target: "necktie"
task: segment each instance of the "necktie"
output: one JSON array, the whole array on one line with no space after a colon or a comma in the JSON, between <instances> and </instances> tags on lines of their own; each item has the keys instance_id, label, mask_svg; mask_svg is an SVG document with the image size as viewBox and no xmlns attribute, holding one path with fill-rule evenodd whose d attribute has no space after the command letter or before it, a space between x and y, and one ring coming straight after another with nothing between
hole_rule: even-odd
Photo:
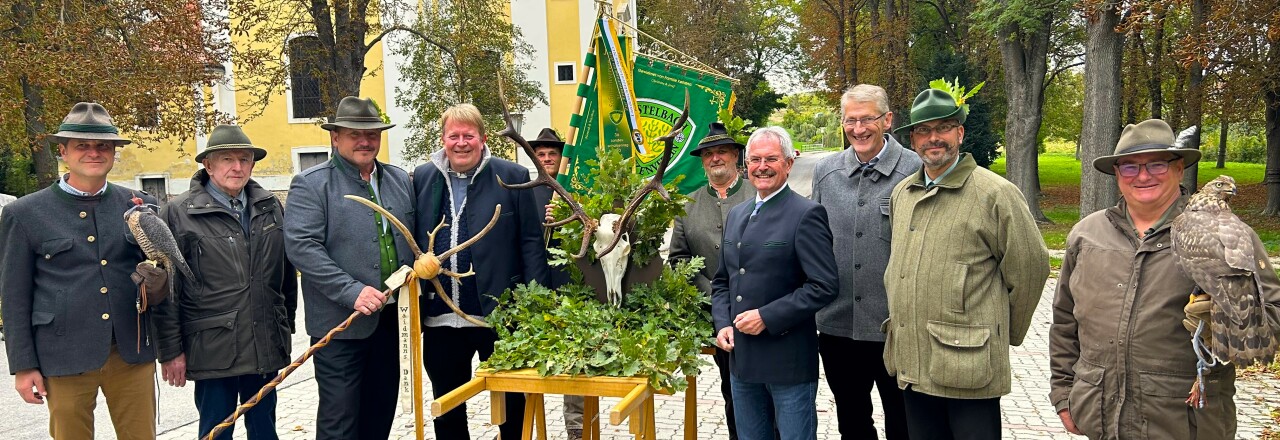
<instances>
[{"instance_id":1,"label":"necktie","mask_svg":"<svg viewBox=\"0 0 1280 440\"><path fill-rule=\"evenodd\" d=\"M243 210L243 203L238 199L230 199L231 209L238 215L242 214Z\"/></svg>"},{"instance_id":2,"label":"necktie","mask_svg":"<svg viewBox=\"0 0 1280 440\"><path fill-rule=\"evenodd\" d=\"M858 170L865 176L870 175L878 161L879 161L879 157L875 157L868 162L864 163L860 163Z\"/></svg>"},{"instance_id":3,"label":"necktie","mask_svg":"<svg viewBox=\"0 0 1280 440\"><path fill-rule=\"evenodd\" d=\"M760 208L764 203L764 201L758 201L755 203L755 207L751 215L752 216L754 217L758 212Z\"/></svg>"}]
</instances>

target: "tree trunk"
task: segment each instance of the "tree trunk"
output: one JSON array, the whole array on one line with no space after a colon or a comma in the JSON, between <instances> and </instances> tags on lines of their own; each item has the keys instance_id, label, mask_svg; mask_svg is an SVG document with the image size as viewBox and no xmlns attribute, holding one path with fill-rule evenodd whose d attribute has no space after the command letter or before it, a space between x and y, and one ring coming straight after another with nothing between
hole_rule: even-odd
<instances>
[{"instance_id":1,"label":"tree trunk","mask_svg":"<svg viewBox=\"0 0 1280 440\"><path fill-rule=\"evenodd\" d=\"M24 100L23 113L27 138L32 154L32 161L39 187L45 187L53 184L58 178L58 164L53 152L55 147L48 141L39 138L48 132L44 119L46 111L41 87L31 83L26 75L21 75L20 80Z\"/></svg>"},{"instance_id":2,"label":"tree trunk","mask_svg":"<svg viewBox=\"0 0 1280 440\"><path fill-rule=\"evenodd\" d=\"M1185 109L1186 127L1195 126L1197 128L1185 145L1180 147L1199 150L1201 143L1203 113L1204 89L1203 85L1204 69L1199 61L1195 60L1190 64L1189 68L1187 97L1184 101ZM1192 27L1198 41L1202 41L1206 12L1206 5L1204 0L1194 0L1192 7L1193 15ZM1183 176L1182 186L1192 192L1199 190L1198 179L1199 161L1198 163L1186 167ZM1185 127L1173 126L1175 132Z\"/></svg>"},{"instance_id":3,"label":"tree trunk","mask_svg":"<svg viewBox=\"0 0 1280 440\"><path fill-rule=\"evenodd\" d=\"M1123 54L1124 36L1115 30L1119 17L1116 3L1109 3L1097 12L1097 16L1086 23L1087 38L1084 83L1084 94L1081 142L1081 164L1082 168L1080 210L1081 218L1093 212L1115 205L1117 198L1117 188L1113 176L1093 170L1092 162L1097 157L1112 154L1119 137L1121 110L1119 101L1114 98L1121 92L1120 71Z\"/></svg>"},{"instance_id":4,"label":"tree trunk","mask_svg":"<svg viewBox=\"0 0 1280 440\"><path fill-rule=\"evenodd\" d=\"M1229 126L1227 113L1225 111L1220 114L1220 131L1217 162L1215 167L1219 169L1224 169L1227 155L1227 148L1228 130Z\"/></svg>"},{"instance_id":5,"label":"tree trunk","mask_svg":"<svg viewBox=\"0 0 1280 440\"><path fill-rule=\"evenodd\" d=\"M1041 28L1036 33L1013 24L1004 27L998 33L1004 70L1007 106L1005 135L1007 160L1007 176L1022 192L1031 213L1038 223L1051 223L1039 206L1040 190L1038 175L1038 133L1041 125L1044 94L1044 82L1047 71L1047 52L1052 16L1047 13L1040 20Z\"/></svg>"},{"instance_id":6,"label":"tree trunk","mask_svg":"<svg viewBox=\"0 0 1280 440\"><path fill-rule=\"evenodd\" d=\"M1267 202L1263 212L1264 215L1280 215L1280 41L1271 41L1267 66L1271 66L1264 94L1265 133L1267 144L1267 155L1264 181L1267 191Z\"/></svg>"},{"instance_id":7,"label":"tree trunk","mask_svg":"<svg viewBox=\"0 0 1280 440\"><path fill-rule=\"evenodd\" d=\"M1152 52L1148 69L1148 91L1150 103L1150 117L1154 119L1162 119L1163 101L1162 84L1165 53L1165 19L1166 13L1162 10L1153 19L1155 29L1152 43Z\"/></svg>"}]
</instances>

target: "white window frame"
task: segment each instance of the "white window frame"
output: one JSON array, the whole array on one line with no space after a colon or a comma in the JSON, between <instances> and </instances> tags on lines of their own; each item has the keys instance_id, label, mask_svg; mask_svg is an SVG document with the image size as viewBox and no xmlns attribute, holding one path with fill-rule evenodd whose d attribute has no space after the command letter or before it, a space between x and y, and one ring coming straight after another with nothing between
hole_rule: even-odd
<instances>
[{"instance_id":1,"label":"white window frame","mask_svg":"<svg viewBox=\"0 0 1280 440\"><path fill-rule=\"evenodd\" d=\"M310 118L294 118L293 113L290 69L289 48L289 43L294 39L302 37L319 37L315 32L305 32L301 33L290 34L285 40L282 52L282 59L284 63L286 74L284 80L284 84L286 108L286 116L288 124L313 124L325 122L326 118L322 117Z\"/></svg>"},{"instance_id":2,"label":"white window frame","mask_svg":"<svg viewBox=\"0 0 1280 440\"><path fill-rule=\"evenodd\" d=\"M576 76L577 74L577 67L576 62L557 62L553 64L554 84L574 84L578 83ZM562 66L571 66L570 70L572 77L568 80L561 80L559 77L559 68Z\"/></svg>"},{"instance_id":3,"label":"white window frame","mask_svg":"<svg viewBox=\"0 0 1280 440\"><path fill-rule=\"evenodd\" d=\"M171 174L166 172L167 173L144 173L135 175L134 184L136 189L143 190L143 179L163 179L166 193L166 200L160 200L163 202L167 202L169 198L176 195L170 187L171 181ZM158 195L152 194L153 198Z\"/></svg>"},{"instance_id":4,"label":"white window frame","mask_svg":"<svg viewBox=\"0 0 1280 440\"><path fill-rule=\"evenodd\" d=\"M300 160L301 154L316 153L324 153L327 157L331 158L332 146L305 146L303 147L295 147L291 149L293 174L299 174L303 171Z\"/></svg>"}]
</instances>

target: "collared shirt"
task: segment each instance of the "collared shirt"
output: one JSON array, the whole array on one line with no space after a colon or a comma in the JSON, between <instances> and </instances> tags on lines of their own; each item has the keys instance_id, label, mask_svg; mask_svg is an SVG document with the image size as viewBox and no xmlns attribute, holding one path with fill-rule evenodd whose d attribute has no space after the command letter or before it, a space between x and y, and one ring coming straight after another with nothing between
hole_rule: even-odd
<instances>
[{"instance_id":1,"label":"collared shirt","mask_svg":"<svg viewBox=\"0 0 1280 440\"><path fill-rule=\"evenodd\" d=\"M952 172L956 168L960 161L964 157L964 153L957 155L955 160L949 168L941 174L935 179L932 179L929 177L927 172L922 173L924 177L925 185L926 188L934 186Z\"/></svg>"},{"instance_id":2,"label":"collared shirt","mask_svg":"<svg viewBox=\"0 0 1280 440\"><path fill-rule=\"evenodd\" d=\"M853 156L854 160L857 162L858 166L855 170L856 173L860 171L865 173L868 170L872 170L879 162L882 158L888 146L887 142L882 145L878 153L870 160L866 162L862 162L855 152Z\"/></svg>"},{"instance_id":3,"label":"collared shirt","mask_svg":"<svg viewBox=\"0 0 1280 440\"><path fill-rule=\"evenodd\" d=\"M105 183L100 189L93 193L89 193L84 191L81 191L73 187L67 182L69 175L69 173L61 176L59 180L59 187L64 191L70 194L85 197L102 195L105 191L107 187Z\"/></svg>"},{"instance_id":4,"label":"collared shirt","mask_svg":"<svg viewBox=\"0 0 1280 440\"><path fill-rule=\"evenodd\" d=\"M761 198L758 191L755 199L757 207L753 212L752 215L755 215L763 204L767 202L771 199L784 191L789 189L789 183L785 183L782 187L772 193L768 197Z\"/></svg>"},{"instance_id":5,"label":"collared shirt","mask_svg":"<svg viewBox=\"0 0 1280 440\"><path fill-rule=\"evenodd\" d=\"M1123 210L1126 219L1132 231L1136 236L1144 238L1157 231L1170 220L1171 214L1178 203L1170 205L1156 222L1152 224L1148 230L1144 231L1138 231L1131 215L1128 209Z\"/></svg>"},{"instance_id":6,"label":"collared shirt","mask_svg":"<svg viewBox=\"0 0 1280 440\"><path fill-rule=\"evenodd\" d=\"M248 236L250 227L248 211L248 201L246 191L242 190L234 197L230 196L210 180L204 185L209 194L220 204L230 210L241 224L243 232ZM240 209L236 209L232 203L233 199L240 202Z\"/></svg>"}]
</instances>

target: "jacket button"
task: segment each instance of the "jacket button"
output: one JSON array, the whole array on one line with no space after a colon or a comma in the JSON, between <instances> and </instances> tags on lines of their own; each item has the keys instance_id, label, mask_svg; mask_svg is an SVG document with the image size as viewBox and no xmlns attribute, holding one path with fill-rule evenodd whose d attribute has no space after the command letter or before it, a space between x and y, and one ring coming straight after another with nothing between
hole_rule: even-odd
<instances>
[{"instance_id":1,"label":"jacket button","mask_svg":"<svg viewBox=\"0 0 1280 440\"><path fill-rule=\"evenodd\" d=\"M108 264L107 260L103 259L105 260L101 260L100 263L102 266L106 266Z\"/></svg>"},{"instance_id":2,"label":"jacket button","mask_svg":"<svg viewBox=\"0 0 1280 440\"><path fill-rule=\"evenodd\" d=\"M715 250L720 248L720 246L718 243L714 245Z\"/></svg>"},{"instance_id":3,"label":"jacket button","mask_svg":"<svg viewBox=\"0 0 1280 440\"><path fill-rule=\"evenodd\" d=\"M865 205L865 201L863 200L859 200L857 204L859 206L863 206Z\"/></svg>"},{"instance_id":4,"label":"jacket button","mask_svg":"<svg viewBox=\"0 0 1280 440\"><path fill-rule=\"evenodd\" d=\"M717 231L718 230L722 229L722 225L717 224L716 227Z\"/></svg>"},{"instance_id":5,"label":"jacket button","mask_svg":"<svg viewBox=\"0 0 1280 440\"><path fill-rule=\"evenodd\" d=\"M910 226L909 229L909 231L915 231L915 227L914 226Z\"/></svg>"},{"instance_id":6,"label":"jacket button","mask_svg":"<svg viewBox=\"0 0 1280 440\"><path fill-rule=\"evenodd\" d=\"M739 273L741 274L745 274L745 268L740 268Z\"/></svg>"},{"instance_id":7,"label":"jacket button","mask_svg":"<svg viewBox=\"0 0 1280 440\"><path fill-rule=\"evenodd\" d=\"M737 302L741 302L742 301L742 297L743 296L739 295L735 298Z\"/></svg>"},{"instance_id":8,"label":"jacket button","mask_svg":"<svg viewBox=\"0 0 1280 440\"><path fill-rule=\"evenodd\" d=\"M855 237L859 238L863 236L862 232L856 232L855 235Z\"/></svg>"},{"instance_id":9,"label":"jacket button","mask_svg":"<svg viewBox=\"0 0 1280 440\"><path fill-rule=\"evenodd\" d=\"M96 239L95 236L94 236L91 235L87 237L87 241L93 243L91 242L95 242Z\"/></svg>"},{"instance_id":10,"label":"jacket button","mask_svg":"<svg viewBox=\"0 0 1280 440\"><path fill-rule=\"evenodd\" d=\"M1124 288L1124 286L1121 282L1121 284L1117 284L1117 287L1120 288Z\"/></svg>"},{"instance_id":11,"label":"jacket button","mask_svg":"<svg viewBox=\"0 0 1280 440\"><path fill-rule=\"evenodd\" d=\"M859 296L855 296L855 301L859 301L859 302L861 301L861 297Z\"/></svg>"},{"instance_id":12,"label":"jacket button","mask_svg":"<svg viewBox=\"0 0 1280 440\"><path fill-rule=\"evenodd\" d=\"M742 245L741 242L738 242L737 244L737 248L740 249Z\"/></svg>"},{"instance_id":13,"label":"jacket button","mask_svg":"<svg viewBox=\"0 0 1280 440\"><path fill-rule=\"evenodd\" d=\"M854 265L855 270L857 270L861 268L861 264L859 263Z\"/></svg>"},{"instance_id":14,"label":"jacket button","mask_svg":"<svg viewBox=\"0 0 1280 440\"><path fill-rule=\"evenodd\" d=\"M79 212L79 217L82 218L82 219L87 217L87 213L83 211Z\"/></svg>"},{"instance_id":15,"label":"jacket button","mask_svg":"<svg viewBox=\"0 0 1280 440\"><path fill-rule=\"evenodd\" d=\"M104 294L108 293L108 288L104 286L100 288L100 292Z\"/></svg>"},{"instance_id":16,"label":"jacket button","mask_svg":"<svg viewBox=\"0 0 1280 440\"><path fill-rule=\"evenodd\" d=\"M43 257L47 260L50 260L52 256L51 254L47 254Z\"/></svg>"},{"instance_id":17,"label":"jacket button","mask_svg":"<svg viewBox=\"0 0 1280 440\"><path fill-rule=\"evenodd\" d=\"M101 319L104 320L108 320L109 318L109 314L105 313L101 315Z\"/></svg>"}]
</instances>

